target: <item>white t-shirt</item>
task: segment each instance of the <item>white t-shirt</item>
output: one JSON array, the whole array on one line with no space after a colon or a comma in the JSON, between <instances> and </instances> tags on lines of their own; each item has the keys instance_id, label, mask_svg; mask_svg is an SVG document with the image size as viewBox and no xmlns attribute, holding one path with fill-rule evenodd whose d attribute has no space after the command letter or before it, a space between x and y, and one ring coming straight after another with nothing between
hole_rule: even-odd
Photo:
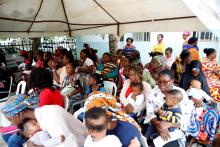
<instances>
[{"instance_id":1,"label":"white t-shirt","mask_svg":"<svg viewBox=\"0 0 220 147\"><path fill-rule=\"evenodd\" d=\"M114 135L108 135L106 136L102 139L96 142L93 142L91 135L88 135L85 141L84 146L85 147L113 147L111 146L117 147L121 147L122 145L119 139Z\"/></svg>"},{"instance_id":2,"label":"white t-shirt","mask_svg":"<svg viewBox=\"0 0 220 147\"><path fill-rule=\"evenodd\" d=\"M211 98L206 92L201 89L193 88L191 88L187 90L187 92L188 96L192 96L194 98L198 100L202 99L204 96L204 98L206 101L210 101L211 99Z\"/></svg>"},{"instance_id":3,"label":"white t-shirt","mask_svg":"<svg viewBox=\"0 0 220 147\"><path fill-rule=\"evenodd\" d=\"M171 68L173 63L174 63L175 59L176 58L171 57L170 58L166 58L166 65L170 68Z\"/></svg>"},{"instance_id":4,"label":"white t-shirt","mask_svg":"<svg viewBox=\"0 0 220 147\"><path fill-rule=\"evenodd\" d=\"M136 107L140 107L144 102L145 101L144 94L139 94L141 95L136 96L136 100L135 100L132 98L133 92L132 93L131 92L127 98L129 102L134 108L135 109ZM138 112L135 110L134 110L134 112Z\"/></svg>"},{"instance_id":5,"label":"white t-shirt","mask_svg":"<svg viewBox=\"0 0 220 147\"><path fill-rule=\"evenodd\" d=\"M64 66L62 67L57 70L57 74L58 74L60 78L60 82L59 80L61 86L61 84L62 84L64 80L67 75L66 66Z\"/></svg>"},{"instance_id":6,"label":"white t-shirt","mask_svg":"<svg viewBox=\"0 0 220 147\"><path fill-rule=\"evenodd\" d=\"M45 105L45 106L37 108L34 111L36 119L39 124L41 129L44 131L48 132L48 133L51 137L51 138L59 136L64 135L65 139L66 140L62 143L53 147L70 147L68 146L74 147L83 146L87 135L87 131L85 127L80 121L75 118L63 108L57 105Z\"/></svg>"},{"instance_id":7,"label":"white t-shirt","mask_svg":"<svg viewBox=\"0 0 220 147\"><path fill-rule=\"evenodd\" d=\"M55 137L51 138L49 134L45 131L40 131L36 133L30 138L30 141L34 143L36 145L42 145L46 147L53 147L61 143L61 136L57 137Z\"/></svg>"},{"instance_id":8,"label":"white t-shirt","mask_svg":"<svg viewBox=\"0 0 220 147\"><path fill-rule=\"evenodd\" d=\"M93 65L94 65L94 63L91 59L87 57L85 61L84 62L83 67L87 67Z\"/></svg>"}]
</instances>

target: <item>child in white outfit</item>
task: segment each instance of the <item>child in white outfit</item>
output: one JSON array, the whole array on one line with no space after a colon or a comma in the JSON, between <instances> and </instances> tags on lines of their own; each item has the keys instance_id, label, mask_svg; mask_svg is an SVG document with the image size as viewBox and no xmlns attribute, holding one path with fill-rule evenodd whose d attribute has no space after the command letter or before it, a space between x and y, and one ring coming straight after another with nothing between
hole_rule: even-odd
<instances>
[{"instance_id":1,"label":"child in white outfit","mask_svg":"<svg viewBox=\"0 0 220 147\"><path fill-rule=\"evenodd\" d=\"M202 101L205 99L209 104L212 100L212 99L206 92L201 89L201 85L200 81L194 79L190 81L190 87L187 91L188 96L194 99Z\"/></svg>"},{"instance_id":2,"label":"child in white outfit","mask_svg":"<svg viewBox=\"0 0 220 147\"><path fill-rule=\"evenodd\" d=\"M200 81L194 79L190 81L190 88L186 91L188 95L191 100L191 101L195 106L196 113L199 115L201 114L203 109L202 110L202 106L201 103L202 105L204 98L206 101L206 103L211 104L209 103L213 102L212 98L204 91L201 89L201 85Z\"/></svg>"},{"instance_id":3,"label":"child in white outfit","mask_svg":"<svg viewBox=\"0 0 220 147\"><path fill-rule=\"evenodd\" d=\"M134 113L138 112L136 108L140 107L144 102L145 100L143 92L143 84L141 83L132 83L131 88L132 86L132 94L131 92L127 98L129 102L134 108Z\"/></svg>"},{"instance_id":4,"label":"child in white outfit","mask_svg":"<svg viewBox=\"0 0 220 147\"><path fill-rule=\"evenodd\" d=\"M47 131L42 131L37 121L33 119L24 119L20 125L18 127L22 133L26 138L29 138L29 142L30 141L36 145L47 147L53 147L60 144L65 141L65 137L63 135L56 137L51 138Z\"/></svg>"},{"instance_id":5,"label":"child in white outfit","mask_svg":"<svg viewBox=\"0 0 220 147\"><path fill-rule=\"evenodd\" d=\"M87 137L84 144L84 147L113 147L111 146L117 147L121 147L122 145L119 139L114 135L106 135L107 131L108 121L105 110L101 109L103 108L93 107L95 108L92 108L85 113L85 120L86 126L88 130L89 135Z\"/></svg>"}]
</instances>

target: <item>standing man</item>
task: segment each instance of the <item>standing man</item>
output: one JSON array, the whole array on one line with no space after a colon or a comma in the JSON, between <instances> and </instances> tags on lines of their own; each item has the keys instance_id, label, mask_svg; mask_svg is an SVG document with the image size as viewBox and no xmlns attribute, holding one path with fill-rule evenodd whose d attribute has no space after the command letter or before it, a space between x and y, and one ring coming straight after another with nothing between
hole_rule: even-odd
<instances>
[{"instance_id":1,"label":"standing man","mask_svg":"<svg viewBox=\"0 0 220 147\"><path fill-rule=\"evenodd\" d=\"M158 43L153 47L152 52L153 53L157 53L163 55L164 53L165 48L165 44L163 42L163 38L164 38L163 34L159 34L158 33L157 38Z\"/></svg>"}]
</instances>

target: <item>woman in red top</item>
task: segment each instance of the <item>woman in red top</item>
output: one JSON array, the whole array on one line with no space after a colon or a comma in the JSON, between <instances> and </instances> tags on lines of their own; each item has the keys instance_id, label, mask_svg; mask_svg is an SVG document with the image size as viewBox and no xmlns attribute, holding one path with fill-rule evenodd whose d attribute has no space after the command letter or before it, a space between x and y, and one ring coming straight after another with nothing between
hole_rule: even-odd
<instances>
[{"instance_id":1,"label":"woman in red top","mask_svg":"<svg viewBox=\"0 0 220 147\"><path fill-rule=\"evenodd\" d=\"M64 102L62 96L59 92L59 91L54 88L53 85L53 79L51 74L49 71L49 70L42 68L34 68L30 75L29 82L29 89L36 89L40 92L39 96L40 102L39 107L46 105L59 105L63 107L64 106Z\"/></svg>"}]
</instances>

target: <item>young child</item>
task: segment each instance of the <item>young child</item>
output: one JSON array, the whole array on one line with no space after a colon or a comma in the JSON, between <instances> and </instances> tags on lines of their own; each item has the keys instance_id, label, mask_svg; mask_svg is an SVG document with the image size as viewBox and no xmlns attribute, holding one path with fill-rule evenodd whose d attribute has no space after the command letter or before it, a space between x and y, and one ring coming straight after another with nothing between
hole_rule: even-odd
<instances>
[{"instance_id":1,"label":"young child","mask_svg":"<svg viewBox=\"0 0 220 147\"><path fill-rule=\"evenodd\" d=\"M212 102L212 98L204 91L201 89L201 85L200 81L194 79L190 81L190 87L187 91L188 96L189 96L192 101L196 106L196 107L200 107L202 102L203 102L204 99L207 103L208 103Z\"/></svg>"},{"instance_id":2,"label":"young child","mask_svg":"<svg viewBox=\"0 0 220 147\"><path fill-rule=\"evenodd\" d=\"M100 74L96 73L93 73L89 75L88 84L87 82L86 91L86 96L87 96L93 92L96 91L100 91L105 93L106 91L104 87L103 86L103 79Z\"/></svg>"},{"instance_id":3,"label":"young child","mask_svg":"<svg viewBox=\"0 0 220 147\"><path fill-rule=\"evenodd\" d=\"M85 113L85 123L88 130L89 135L87 137L84 144L84 147L113 147L111 146L117 147L121 147L122 145L119 139L114 135L106 135L107 131L108 121L105 110L101 109L103 108L93 107Z\"/></svg>"},{"instance_id":4,"label":"young child","mask_svg":"<svg viewBox=\"0 0 220 147\"><path fill-rule=\"evenodd\" d=\"M182 95L181 91L177 90L169 90L165 95L165 102L163 106L161 108L157 110L157 119L169 122L176 124L180 123L181 115L182 115L181 110L179 106L179 102L183 99L183 95ZM150 125L147 130L147 133L146 133L149 140L153 140L157 138L159 135L159 134L155 126L151 125ZM173 131L178 128L168 128L169 132L173 132Z\"/></svg>"},{"instance_id":5,"label":"young child","mask_svg":"<svg viewBox=\"0 0 220 147\"><path fill-rule=\"evenodd\" d=\"M134 108L134 113L138 112L136 108L140 107L144 102L145 100L143 92L143 84L141 83L132 83L131 88L132 86L132 91L127 98L129 102Z\"/></svg>"},{"instance_id":6,"label":"young child","mask_svg":"<svg viewBox=\"0 0 220 147\"><path fill-rule=\"evenodd\" d=\"M47 131L42 131L37 121L33 119L27 119L27 118L22 121L22 122L18 127L23 134L26 138L29 138L29 142L30 141L36 145L47 147L53 147L60 144L65 141L65 139L64 135L63 135L56 137L51 138Z\"/></svg>"},{"instance_id":7,"label":"young child","mask_svg":"<svg viewBox=\"0 0 220 147\"><path fill-rule=\"evenodd\" d=\"M181 91L173 89L175 90L173 90L168 91L165 95L165 102L162 108L158 110L159 119L162 120L170 122L176 124L180 123L181 116L182 114L181 109L179 105L180 101L183 99L183 95L182 95ZM175 130L177 128L169 128L170 133L171 132Z\"/></svg>"},{"instance_id":8,"label":"young child","mask_svg":"<svg viewBox=\"0 0 220 147\"><path fill-rule=\"evenodd\" d=\"M36 56L37 60L36 67L39 68L39 67L42 68L44 67L43 54L45 53L41 50L40 49L37 53L37 58Z\"/></svg>"}]
</instances>

